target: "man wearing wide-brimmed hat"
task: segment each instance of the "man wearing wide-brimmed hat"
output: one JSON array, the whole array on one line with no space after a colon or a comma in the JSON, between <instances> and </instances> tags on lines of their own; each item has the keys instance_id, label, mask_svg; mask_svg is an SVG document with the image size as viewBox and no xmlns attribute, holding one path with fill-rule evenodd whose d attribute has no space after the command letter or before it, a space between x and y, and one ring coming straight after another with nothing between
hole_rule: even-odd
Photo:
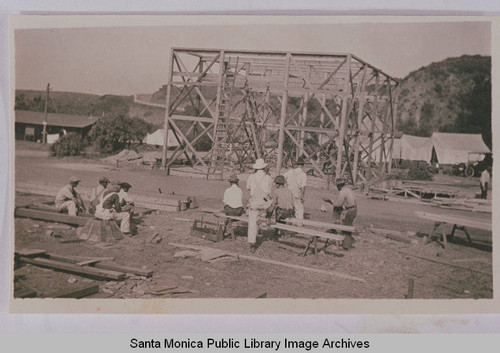
<instances>
[{"instance_id":1,"label":"man wearing wide-brimmed hat","mask_svg":"<svg viewBox=\"0 0 500 353\"><path fill-rule=\"evenodd\" d=\"M263 159L257 159L256 163L253 166L255 173L249 176L247 183L247 188L250 192L249 207L248 216L249 214L248 233L248 243L249 241L251 251L254 252L256 247L256 242L258 231L258 226L257 222L260 214L264 212L269 207L272 205L271 191L272 187L272 178L263 170L267 165Z\"/></svg>"},{"instance_id":2,"label":"man wearing wide-brimmed hat","mask_svg":"<svg viewBox=\"0 0 500 353\"><path fill-rule=\"evenodd\" d=\"M130 213L122 211L118 194L121 188L121 183L118 181L114 181L110 189L105 191L104 192L101 198L100 203L96 206L95 217L104 220L114 220L120 222L120 229L123 234L131 236L130 227Z\"/></svg>"},{"instance_id":3,"label":"man wearing wide-brimmed hat","mask_svg":"<svg viewBox=\"0 0 500 353\"><path fill-rule=\"evenodd\" d=\"M342 225L352 226L355 219L357 215L357 205L356 198L354 192L350 188L346 186L346 181L342 179L337 179L336 184L339 193L335 201L332 201L328 198L323 198L324 201L332 204L334 208L334 214L337 210L341 210L340 219ZM350 249L354 239L351 234L351 232L342 232L346 235L343 243L343 249Z\"/></svg>"},{"instance_id":4,"label":"man wearing wide-brimmed hat","mask_svg":"<svg viewBox=\"0 0 500 353\"><path fill-rule=\"evenodd\" d=\"M304 162L304 158L301 156L295 164L294 168L287 171L284 175L287 182L288 187L294 196L294 200L295 218L300 219L304 219L304 212L305 190L307 182L307 175L303 170Z\"/></svg>"},{"instance_id":5,"label":"man wearing wide-brimmed hat","mask_svg":"<svg viewBox=\"0 0 500 353\"><path fill-rule=\"evenodd\" d=\"M241 189L238 185L239 179L234 173L229 178L230 187L225 190L223 201L224 207L224 214L231 216L241 216L245 211L243 207L242 199L243 193Z\"/></svg>"},{"instance_id":6,"label":"man wearing wide-brimmed hat","mask_svg":"<svg viewBox=\"0 0 500 353\"><path fill-rule=\"evenodd\" d=\"M75 189L78 185L81 180L74 176L69 179L69 183L62 188L61 188L56 197L55 202L56 207L59 212L67 212L71 216L76 216L78 212L85 212L85 207L83 201L79 193Z\"/></svg>"}]
</instances>

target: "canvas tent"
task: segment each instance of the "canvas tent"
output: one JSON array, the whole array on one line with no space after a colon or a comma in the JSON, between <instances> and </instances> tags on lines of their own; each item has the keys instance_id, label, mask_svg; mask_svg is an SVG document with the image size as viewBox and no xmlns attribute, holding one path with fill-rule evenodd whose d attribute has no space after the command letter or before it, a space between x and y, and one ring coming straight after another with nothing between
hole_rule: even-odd
<instances>
[{"instance_id":1,"label":"canvas tent","mask_svg":"<svg viewBox=\"0 0 500 353\"><path fill-rule=\"evenodd\" d=\"M432 136L432 142L436 155L438 164L452 164L465 163L468 161L469 153L483 153L492 152L485 144L480 134L443 133L434 133Z\"/></svg>"},{"instance_id":2,"label":"canvas tent","mask_svg":"<svg viewBox=\"0 0 500 353\"><path fill-rule=\"evenodd\" d=\"M150 134L147 135L142 141L143 143L151 145L163 146L164 142L164 131L163 129L159 129L154 132ZM168 146L171 147L175 147L179 146L179 144L172 131L170 129L168 132Z\"/></svg>"},{"instance_id":3,"label":"canvas tent","mask_svg":"<svg viewBox=\"0 0 500 353\"><path fill-rule=\"evenodd\" d=\"M399 159L405 160L416 161L423 161L430 162L431 160L433 144L431 137L421 137L409 135L404 134L400 140L399 153ZM393 153L393 158L397 158L397 154Z\"/></svg>"}]
</instances>

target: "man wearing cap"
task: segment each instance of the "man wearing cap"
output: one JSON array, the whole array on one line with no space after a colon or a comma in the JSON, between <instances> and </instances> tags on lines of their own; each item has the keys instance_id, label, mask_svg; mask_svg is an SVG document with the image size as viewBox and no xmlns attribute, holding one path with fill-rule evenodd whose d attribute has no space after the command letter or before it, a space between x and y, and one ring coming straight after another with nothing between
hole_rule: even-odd
<instances>
[{"instance_id":1,"label":"man wearing cap","mask_svg":"<svg viewBox=\"0 0 500 353\"><path fill-rule=\"evenodd\" d=\"M338 179L336 182L337 189L339 190L339 194L336 200L332 201L327 198L323 198L323 201L327 202L332 204L334 208L334 214L337 212L341 212L340 217L341 224L344 225L352 226L355 219L357 215L357 205L356 198L354 193L349 187L345 186L346 182L342 179ZM351 232L344 232L345 236L343 244L343 249L350 249L354 239L351 234Z\"/></svg>"},{"instance_id":2,"label":"man wearing cap","mask_svg":"<svg viewBox=\"0 0 500 353\"><path fill-rule=\"evenodd\" d=\"M283 175L276 176L274 181L276 185L276 188L273 194L273 202L276 220L276 222L280 223L284 223L284 220L288 218L294 217L294 198L292 192L287 188L285 186L286 181Z\"/></svg>"},{"instance_id":3,"label":"man wearing cap","mask_svg":"<svg viewBox=\"0 0 500 353\"><path fill-rule=\"evenodd\" d=\"M228 180L231 186L225 190L224 195L223 201L224 207L224 213L229 216L241 216L245 211L243 207L242 198L243 193L241 189L238 185L239 180L237 176L233 173Z\"/></svg>"},{"instance_id":4,"label":"man wearing cap","mask_svg":"<svg viewBox=\"0 0 500 353\"><path fill-rule=\"evenodd\" d=\"M104 220L114 220L120 222L120 229L123 234L131 236L130 227L130 216L129 212L123 212L120 205L120 199L118 193L121 188L121 183L116 181L112 185L110 190L105 190L98 205L96 206L95 217Z\"/></svg>"},{"instance_id":5,"label":"man wearing cap","mask_svg":"<svg viewBox=\"0 0 500 353\"><path fill-rule=\"evenodd\" d=\"M135 207L135 205L133 199L129 196L128 192L131 187L132 187L130 183L126 182L122 182L120 185L120 190L118 194L121 208L121 210L125 212L130 212L128 213L133 214Z\"/></svg>"},{"instance_id":6,"label":"man wearing cap","mask_svg":"<svg viewBox=\"0 0 500 353\"><path fill-rule=\"evenodd\" d=\"M78 212L85 212L85 207L83 201L79 193L74 189L79 185L80 180L74 176L69 179L69 184L61 188L56 197L55 202L56 207L59 212L67 212L71 216L76 216Z\"/></svg>"},{"instance_id":7,"label":"man wearing cap","mask_svg":"<svg viewBox=\"0 0 500 353\"><path fill-rule=\"evenodd\" d=\"M257 159L256 163L253 166L255 173L249 176L246 187L250 191L249 208L248 213L249 217L248 228L248 241L252 252L255 252L257 233L258 235L258 226L257 222L260 214L265 210L272 205L271 191L272 187L272 178L262 170L267 166L263 159Z\"/></svg>"},{"instance_id":8,"label":"man wearing cap","mask_svg":"<svg viewBox=\"0 0 500 353\"><path fill-rule=\"evenodd\" d=\"M89 210L91 214L95 214L95 208L100 201L100 199L103 193L106 189L110 181L107 177L101 177L99 180L99 185L95 188L92 191Z\"/></svg>"},{"instance_id":9,"label":"man wearing cap","mask_svg":"<svg viewBox=\"0 0 500 353\"><path fill-rule=\"evenodd\" d=\"M304 161L303 157L300 157L298 161L295 164L295 168L291 169L284 174L288 186L294 197L295 218L299 219L304 219L304 211L305 191L307 180L307 174L303 171Z\"/></svg>"}]
</instances>

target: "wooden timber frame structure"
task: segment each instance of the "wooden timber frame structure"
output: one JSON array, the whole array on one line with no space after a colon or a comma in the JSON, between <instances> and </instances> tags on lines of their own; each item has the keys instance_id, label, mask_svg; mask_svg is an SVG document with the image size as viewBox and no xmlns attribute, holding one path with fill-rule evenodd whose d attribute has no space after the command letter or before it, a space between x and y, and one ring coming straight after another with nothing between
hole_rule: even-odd
<instances>
[{"instance_id":1,"label":"wooden timber frame structure","mask_svg":"<svg viewBox=\"0 0 500 353\"><path fill-rule=\"evenodd\" d=\"M396 130L396 111L399 81L352 54L279 52L212 49L172 48L166 91L165 136L163 152L162 167L167 169L184 155L194 167L203 167L207 175L217 175L223 178L224 173L242 171L258 158L264 158L278 173L302 155L314 174L326 178L345 178L356 184L360 179L364 181L390 171L394 137ZM167 156L169 129L173 133L180 145ZM211 142L211 151L207 154L200 153L196 147L202 138Z\"/></svg>"}]
</instances>

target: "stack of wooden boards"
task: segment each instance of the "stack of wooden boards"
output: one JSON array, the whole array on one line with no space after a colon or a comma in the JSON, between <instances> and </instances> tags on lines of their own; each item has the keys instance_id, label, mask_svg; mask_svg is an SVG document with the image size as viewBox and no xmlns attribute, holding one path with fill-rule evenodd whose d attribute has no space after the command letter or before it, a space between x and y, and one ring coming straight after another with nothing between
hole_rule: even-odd
<instances>
[{"instance_id":1,"label":"stack of wooden boards","mask_svg":"<svg viewBox=\"0 0 500 353\"><path fill-rule=\"evenodd\" d=\"M105 280L120 281L126 278L128 273L139 276L148 277L152 276L152 270L141 269L122 265L112 262L113 258L71 256L54 254L42 249L23 249L15 252L15 259L16 263L23 263L70 273L81 276L101 280Z\"/></svg>"},{"instance_id":2,"label":"stack of wooden boards","mask_svg":"<svg viewBox=\"0 0 500 353\"><path fill-rule=\"evenodd\" d=\"M195 196L190 196L144 192L144 193L133 195L136 206L162 211L175 212L197 207L197 202ZM50 196L55 197L61 187L49 185L37 185L25 183L16 183L16 192L26 193L40 195ZM84 198L89 199L92 192L92 188L78 186L77 190Z\"/></svg>"}]
</instances>

